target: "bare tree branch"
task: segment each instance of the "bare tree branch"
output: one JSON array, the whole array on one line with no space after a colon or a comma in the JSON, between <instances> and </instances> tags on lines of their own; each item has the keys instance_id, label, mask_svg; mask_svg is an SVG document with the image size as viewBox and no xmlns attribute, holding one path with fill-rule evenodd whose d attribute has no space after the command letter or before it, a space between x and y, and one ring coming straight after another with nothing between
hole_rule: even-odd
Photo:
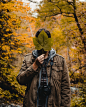
<instances>
[{"instance_id":1,"label":"bare tree branch","mask_svg":"<svg viewBox=\"0 0 86 107\"><path fill-rule=\"evenodd\" d=\"M33 3L39 4L38 3L38 2L31 0L27 0L29 1Z\"/></svg>"},{"instance_id":2,"label":"bare tree branch","mask_svg":"<svg viewBox=\"0 0 86 107\"><path fill-rule=\"evenodd\" d=\"M75 72L85 67L86 66L82 66L82 67L77 68L79 69L74 70L70 77L71 78L74 74Z\"/></svg>"}]
</instances>

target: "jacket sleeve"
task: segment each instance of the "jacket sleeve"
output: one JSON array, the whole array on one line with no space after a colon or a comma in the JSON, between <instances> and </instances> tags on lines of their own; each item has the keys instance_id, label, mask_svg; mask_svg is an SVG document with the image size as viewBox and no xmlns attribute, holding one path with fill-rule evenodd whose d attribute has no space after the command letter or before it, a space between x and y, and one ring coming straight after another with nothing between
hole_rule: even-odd
<instances>
[{"instance_id":1,"label":"jacket sleeve","mask_svg":"<svg viewBox=\"0 0 86 107\"><path fill-rule=\"evenodd\" d=\"M63 60L63 70L62 77L61 90L61 106L59 107L70 107L71 97L70 84L69 74L65 60Z\"/></svg>"},{"instance_id":2,"label":"jacket sleeve","mask_svg":"<svg viewBox=\"0 0 86 107\"><path fill-rule=\"evenodd\" d=\"M19 84L24 85L25 85L30 82L34 75L38 73L36 69L36 71L33 70L33 66L29 60L28 66L29 64L29 67L27 69L26 62L26 56L23 61L23 63L19 73L17 77L17 80Z\"/></svg>"}]
</instances>

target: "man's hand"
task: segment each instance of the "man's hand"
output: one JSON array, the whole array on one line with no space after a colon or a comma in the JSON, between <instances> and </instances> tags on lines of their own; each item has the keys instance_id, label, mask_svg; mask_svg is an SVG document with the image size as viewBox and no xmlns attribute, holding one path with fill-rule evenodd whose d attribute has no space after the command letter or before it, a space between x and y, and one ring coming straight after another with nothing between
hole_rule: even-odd
<instances>
[{"instance_id":1,"label":"man's hand","mask_svg":"<svg viewBox=\"0 0 86 107\"><path fill-rule=\"evenodd\" d=\"M40 55L37 59L40 64L42 64L44 62L44 58L45 54L41 54L43 55Z\"/></svg>"},{"instance_id":2,"label":"man's hand","mask_svg":"<svg viewBox=\"0 0 86 107\"><path fill-rule=\"evenodd\" d=\"M35 71L38 67L39 66L44 62L44 58L45 54L43 54L38 57L37 58L33 64L33 68Z\"/></svg>"}]
</instances>

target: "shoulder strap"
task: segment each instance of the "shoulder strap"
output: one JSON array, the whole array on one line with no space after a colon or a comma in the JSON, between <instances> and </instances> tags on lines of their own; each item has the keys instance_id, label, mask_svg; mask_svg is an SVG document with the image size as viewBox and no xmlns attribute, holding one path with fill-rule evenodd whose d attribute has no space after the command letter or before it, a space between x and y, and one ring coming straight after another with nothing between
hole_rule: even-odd
<instances>
[{"instance_id":1,"label":"shoulder strap","mask_svg":"<svg viewBox=\"0 0 86 107\"><path fill-rule=\"evenodd\" d=\"M53 62L53 58L52 58L50 63L51 67L50 72L50 80L49 84L51 84L51 78L52 70Z\"/></svg>"}]
</instances>

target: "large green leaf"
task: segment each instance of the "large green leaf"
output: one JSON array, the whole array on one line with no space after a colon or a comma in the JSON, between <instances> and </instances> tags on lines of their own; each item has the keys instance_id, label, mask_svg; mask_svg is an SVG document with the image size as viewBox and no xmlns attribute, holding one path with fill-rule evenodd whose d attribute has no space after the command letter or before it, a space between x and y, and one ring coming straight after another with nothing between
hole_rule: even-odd
<instances>
[{"instance_id":1,"label":"large green leaf","mask_svg":"<svg viewBox=\"0 0 86 107\"><path fill-rule=\"evenodd\" d=\"M33 38L33 42L35 46L36 49L38 50L42 49L42 46L39 44L38 39L39 38Z\"/></svg>"},{"instance_id":2,"label":"large green leaf","mask_svg":"<svg viewBox=\"0 0 86 107\"><path fill-rule=\"evenodd\" d=\"M52 43L52 39L50 38L48 38L48 36L43 29L38 36L38 39L37 37L33 38L33 42L35 46L36 49L39 50L43 48L45 50L43 51L47 51L51 50Z\"/></svg>"}]
</instances>

